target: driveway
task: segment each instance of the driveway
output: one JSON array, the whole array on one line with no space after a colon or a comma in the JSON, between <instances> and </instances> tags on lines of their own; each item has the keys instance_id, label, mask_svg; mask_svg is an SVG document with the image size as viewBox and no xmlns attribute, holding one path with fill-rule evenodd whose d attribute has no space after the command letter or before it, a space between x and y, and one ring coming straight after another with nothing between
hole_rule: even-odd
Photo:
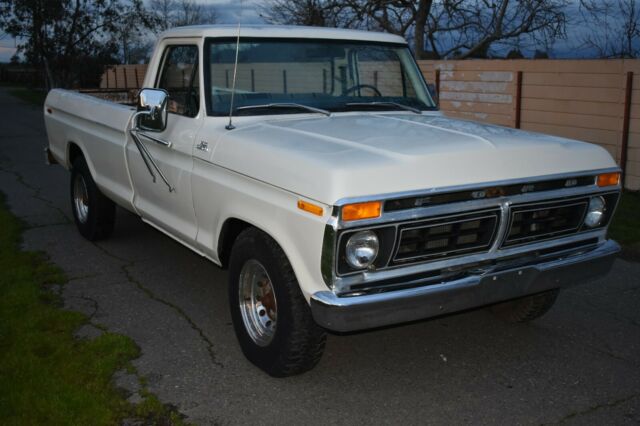
<instances>
[{"instance_id":1,"label":"driveway","mask_svg":"<svg viewBox=\"0 0 640 426\"><path fill-rule=\"evenodd\" d=\"M58 166L45 166L43 152L46 140L41 109L24 104L0 89L0 191L6 194L11 209L29 225L23 237L26 249L45 251L68 275L70 282L61 289L67 307L88 313L92 322L133 338L143 353L134 363L140 374L147 378L149 388L162 402L174 405L195 424L318 424L460 424L464 423L511 424L640 424L640 264L617 259L613 272L607 278L563 292L554 308L543 318L529 325L507 325L483 310L349 336L329 335L324 357L316 369L304 375L286 379L272 379L245 361L235 340L227 305L226 272L146 225L130 213L119 209L115 232L109 240L94 244L80 238L72 222L69 204L67 172ZM97 330L87 326L80 332L89 335ZM120 376L119 383L126 386L127 376Z\"/></svg>"}]
</instances>

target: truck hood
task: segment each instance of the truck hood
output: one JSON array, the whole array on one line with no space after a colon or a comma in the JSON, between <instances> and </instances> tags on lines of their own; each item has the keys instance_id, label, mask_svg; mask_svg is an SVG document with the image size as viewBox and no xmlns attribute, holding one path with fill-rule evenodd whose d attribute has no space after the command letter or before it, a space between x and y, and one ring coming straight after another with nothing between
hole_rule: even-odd
<instances>
[{"instance_id":1,"label":"truck hood","mask_svg":"<svg viewBox=\"0 0 640 426\"><path fill-rule=\"evenodd\" d=\"M323 117L311 116L264 119L254 124L245 123L226 133L218 143L212 157L213 163L326 204L333 204L341 198L374 195L451 186L601 169L616 166L609 153L599 146L557 137L445 117L438 113L418 115L403 113L346 113Z\"/></svg>"}]
</instances>

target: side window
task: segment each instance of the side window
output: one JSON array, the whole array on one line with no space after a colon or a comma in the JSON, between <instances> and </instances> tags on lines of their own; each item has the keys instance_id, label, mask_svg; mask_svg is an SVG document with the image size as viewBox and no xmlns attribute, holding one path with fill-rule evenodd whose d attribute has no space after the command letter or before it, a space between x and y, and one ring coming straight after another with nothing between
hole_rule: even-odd
<instances>
[{"instance_id":1,"label":"side window","mask_svg":"<svg viewBox=\"0 0 640 426\"><path fill-rule=\"evenodd\" d=\"M166 90L169 94L170 99L168 106L169 112L186 116L193 117L197 115L199 108L199 79L198 48L194 45L178 45L171 46L166 49L159 81L157 87Z\"/></svg>"}]
</instances>

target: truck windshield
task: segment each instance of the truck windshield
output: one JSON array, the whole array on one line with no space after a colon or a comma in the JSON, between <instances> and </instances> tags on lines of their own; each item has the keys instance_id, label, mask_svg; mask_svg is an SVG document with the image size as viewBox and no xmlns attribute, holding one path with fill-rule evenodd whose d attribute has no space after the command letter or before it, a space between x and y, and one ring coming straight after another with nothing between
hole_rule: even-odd
<instances>
[{"instance_id":1,"label":"truck windshield","mask_svg":"<svg viewBox=\"0 0 640 426\"><path fill-rule=\"evenodd\" d=\"M310 113L309 107L333 112L344 111L374 111L392 110L417 111L435 109L435 105L417 66L407 47L399 44L358 42L337 40L305 41L286 39L252 39L240 38L234 107L234 115L256 115L294 113ZM236 39L210 39L206 46L205 59L209 64L206 74L207 103L209 114L220 116L229 114L236 48Z\"/></svg>"}]
</instances>

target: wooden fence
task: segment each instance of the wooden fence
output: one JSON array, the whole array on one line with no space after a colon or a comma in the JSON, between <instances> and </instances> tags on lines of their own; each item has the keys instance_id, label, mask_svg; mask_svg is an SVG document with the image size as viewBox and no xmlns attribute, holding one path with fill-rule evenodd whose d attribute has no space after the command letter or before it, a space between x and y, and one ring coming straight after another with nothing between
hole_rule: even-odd
<instances>
[{"instance_id":1,"label":"wooden fence","mask_svg":"<svg viewBox=\"0 0 640 426\"><path fill-rule=\"evenodd\" d=\"M418 61L427 81L435 83L441 109L448 115L577 139L595 143L608 150L625 170L625 188L640 191L640 60L467 60L463 61Z\"/></svg>"},{"instance_id":2,"label":"wooden fence","mask_svg":"<svg viewBox=\"0 0 640 426\"><path fill-rule=\"evenodd\" d=\"M135 65L117 65L109 67L102 75L100 85L100 89L139 89L143 84L146 72L147 66L146 64L137 64Z\"/></svg>"},{"instance_id":3,"label":"wooden fence","mask_svg":"<svg viewBox=\"0 0 640 426\"><path fill-rule=\"evenodd\" d=\"M447 115L572 138L595 143L607 149L624 169L625 188L640 191L640 60L467 60L463 61L418 61L428 82L435 84L441 108ZM102 76L100 89L136 89L142 87L147 65L118 65L108 69Z\"/></svg>"}]
</instances>

